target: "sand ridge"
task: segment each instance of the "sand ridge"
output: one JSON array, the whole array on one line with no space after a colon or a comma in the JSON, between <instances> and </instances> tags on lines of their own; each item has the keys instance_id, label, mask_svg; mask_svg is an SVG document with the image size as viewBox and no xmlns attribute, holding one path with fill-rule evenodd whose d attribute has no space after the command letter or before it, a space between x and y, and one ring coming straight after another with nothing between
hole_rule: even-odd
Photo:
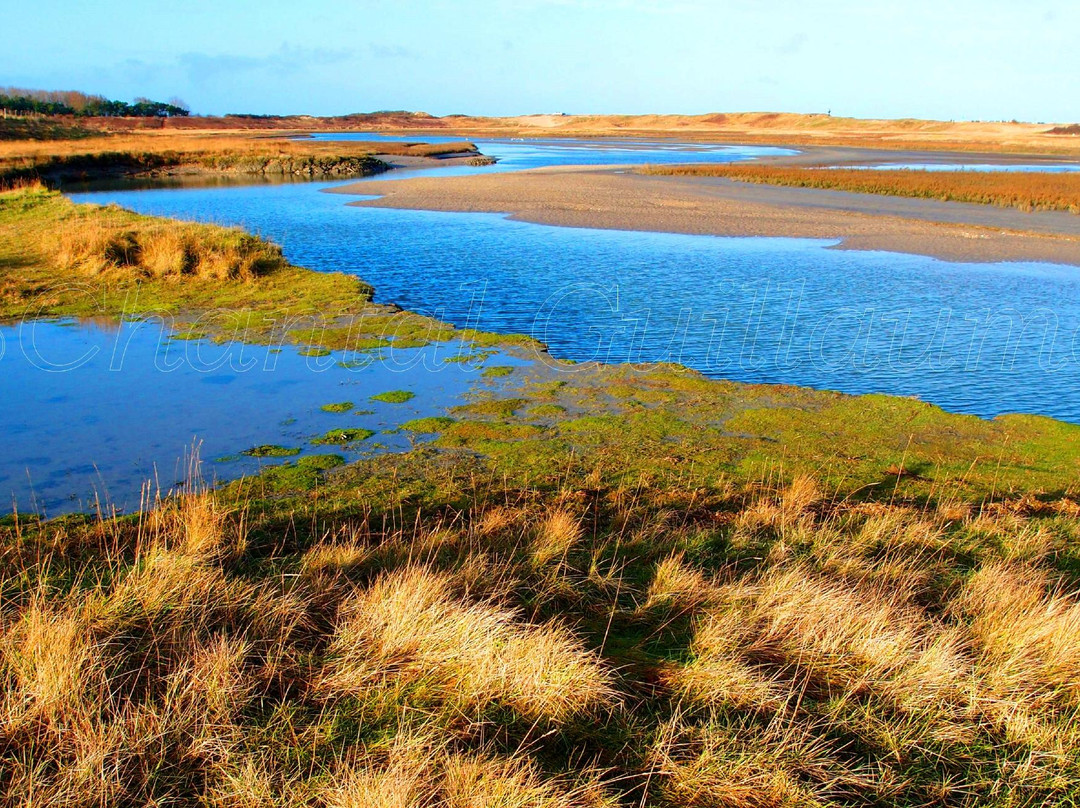
<instances>
[{"instance_id":1,"label":"sand ridge","mask_svg":"<svg viewBox=\"0 0 1080 808\"><path fill-rule=\"evenodd\" d=\"M961 262L1034 261L1080 265L1080 217L1066 213L1029 213L991 206L737 183L726 179L643 175L628 167L557 167L518 172L366 181L339 187L334 192L381 196L350 205L465 212L505 213L515 219L550 225L727 236L758 236L836 239L840 248L916 253Z\"/></svg>"}]
</instances>

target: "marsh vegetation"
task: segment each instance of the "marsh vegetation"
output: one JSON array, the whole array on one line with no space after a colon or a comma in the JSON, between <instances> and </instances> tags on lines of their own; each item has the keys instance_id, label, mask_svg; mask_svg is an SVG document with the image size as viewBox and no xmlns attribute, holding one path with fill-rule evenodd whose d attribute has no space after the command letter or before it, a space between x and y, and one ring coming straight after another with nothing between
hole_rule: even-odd
<instances>
[{"instance_id":1,"label":"marsh vegetation","mask_svg":"<svg viewBox=\"0 0 1080 808\"><path fill-rule=\"evenodd\" d=\"M890 170L722 165L686 165L682 166L652 166L641 169L643 173L655 175L721 177L743 182L823 189L995 205L1027 211L1056 210L1080 214L1080 173L1010 172Z\"/></svg>"},{"instance_id":2,"label":"marsh vegetation","mask_svg":"<svg viewBox=\"0 0 1080 808\"><path fill-rule=\"evenodd\" d=\"M310 177L315 178L368 176L388 170L389 165L374 155L435 158L477 154L476 145L465 141L433 144L411 141L369 143L361 141L328 141L247 135L207 135L159 132L38 141L22 139L0 140L0 189L30 179L59 183L115 177L157 176L175 174L206 174Z\"/></svg>"}]
</instances>

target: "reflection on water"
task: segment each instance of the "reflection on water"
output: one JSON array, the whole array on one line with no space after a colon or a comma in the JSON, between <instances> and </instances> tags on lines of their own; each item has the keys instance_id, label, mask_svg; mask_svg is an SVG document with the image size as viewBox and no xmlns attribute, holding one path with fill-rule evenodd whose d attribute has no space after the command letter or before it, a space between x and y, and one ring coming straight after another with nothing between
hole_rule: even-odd
<instances>
[{"instance_id":1,"label":"reflection on water","mask_svg":"<svg viewBox=\"0 0 1080 808\"><path fill-rule=\"evenodd\" d=\"M410 447L409 433L387 433L408 419L444 414L446 407L460 403L479 374L477 363L447 361L462 349L455 343L420 349L386 349L380 354L302 357L295 348L173 340L153 322L102 325L80 321L36 321L0 327L0 429L5 447L0 457L0 495L23 510L42 510L49 514L92 507L97 499L126 509L137 506L141 484L151 479L164 490L184 479L193 442L200 446L207 474L226 480L255 472L262 464L282 462L240 456L240 452L258 445L275 444L302 449L301 455L330 452L353 458L375 451L401 450ZM315 446L310 441L332 429L368 428L377 434L350 447ZM407 403L389 404L370 400L370 396L392 390L407 390L417 395ZM352 413L326 413L321 406L346 401L356 404Z\"/></svg>"}]
</instances>

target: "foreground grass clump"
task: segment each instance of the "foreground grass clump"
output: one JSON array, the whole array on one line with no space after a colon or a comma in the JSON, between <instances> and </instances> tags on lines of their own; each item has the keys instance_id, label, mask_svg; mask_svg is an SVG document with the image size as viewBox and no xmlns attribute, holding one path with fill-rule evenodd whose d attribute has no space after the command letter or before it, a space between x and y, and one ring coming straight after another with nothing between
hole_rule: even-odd
<instances>
[{"instance_id":1,"label":"foreground grass clump","mask_svg":"<svg viewBox=\"0 0 1080 808\"><path fill-rule=\"evenodd\" d=\"M165 804L351 806L526 806L991 805L1068 804L1080 788L1080 505L1070 498L856 502L833 496L812 477L694 489L654 485L646 478L614 487L569 470L553 482L509 488L499 471L422 453L367 463L359 477L335 472L316 494L282 487L269 499L189 492L133 517L9 523L0 528L2 616L0 627L0 787L7 803L40 805ZM228 489L258 493L257 479Z\"/></svg>"},{"instance_id":2,"label":"foreground grass clump","mask_svg":"<svg viewBox=\"0 0 1080 808\"><path fill-rule=\"evenodd\" d=\"M1080 173L948 171L847 169L722 165L693 165L689 166L652 166L642 169L643 173L658 175L704 176L724 177L744 182L835 190L995 205L1028 211L1041 210L1059 210L1080 214Z\"/></svg>"}]
</instances>

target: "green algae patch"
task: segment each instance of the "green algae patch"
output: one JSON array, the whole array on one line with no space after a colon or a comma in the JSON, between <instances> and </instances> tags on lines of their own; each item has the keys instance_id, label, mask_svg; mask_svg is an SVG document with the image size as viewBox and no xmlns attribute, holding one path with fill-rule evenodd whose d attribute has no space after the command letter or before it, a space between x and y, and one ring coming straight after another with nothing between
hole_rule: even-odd
<instances>
[{"instance_id":1,"label":"green algae patch","mask_svg":"<svg viewBox=\"0 0 1080 808\"><path fill-rule=\"evenodd\" d=\"M518 410L528 403L528 399L520 398L512 398L500 399L496 398L483 400L460 406L454 408L452 412L469 415L492 416L499 418L512 418Z\"/></svg>"},{"instance_id":2,"label":"green algae patch","mask_svg":"<svg viewBox=\"0 0 1080 808\"><path fill-rule=\"evenodd\" d=\"M320 409L325 412L338 414L343 413L348 413L354 409L354 403L351 401L323 404Z\"/></svg>"},{"instance_id":3,"label":"green algae patch","mask_svg":"<svg viewBox=\"0 0 1080 808\"><path fill-rule=\"evenodd\" d=\"M400 429L407 431L424 434L435 434L442 433L455 423L454 419L443 416L430 417L415 419L406 422L401 425Z\"/></svg>"},{"instance_id":4,"label":"green algae patch","mask_svg":"<svg viewBox=\"0 0 1080 808\"><path fill-rule=\"evenodd\" d=\"M325 472L346 465L345 457L335 454L321 454L301 457L296 461L266 468L255 479L256 485L262 488L262 494L277 494L309 491L315 488L325 476Z\"/></svg>"},{"instance_id":5,"label":"green algae patch","mask_svg":"<svg viewBox=\"0 0 1080 808\"><path fill-rule=\"evenodd\" d=\"M505 377L511 375L515 369L511 366L489 366L484 369L481 376L492 378Z\"/></svg>"},{"instance_id":6,"label":"green algae patch","mask_svg":"<svg viewBox=\"0 0 1080 808\"><path fill-rule=\"evenodd\" d=\"M296 456L301 453L301 448L288 447L272 444L267 444L251 448L241 453L246 456L260 458L279 458Z\"/></svg>"},{"instance_id":7,"label":"green algae patch","mask_svg":"<svg viewBox=\"0 0 1080 808\"><path fill-rule=\"evenodd\" d=\"M208 336L205 331L179 331L172 334L168 337L169 340L174 341L196 341L204 339Z\"/></svg>"},{"instance_id":8,"label":"green algae patch","mask_svg":"<svg viewBox=\"0 0 1080 808\"><path fill-rule=\"evenodd\" d=\"M565 414L567 411L565 407L557 404L540 404L529 409L527 413L530 417L537 418L541 418L556 417Z\"/></svg>"},{"instance_id":9,"label":"green algae patch","mask_svg":"<svg viewBox=\"0 0 1080 808\"><path fill-rule=\"evenodd\" d=\"M348 429L340 429L332 430L317 438L311 442L315 445L332 445L345 446L366 440L375 434L373 430L362 428L352 428Z\"/></svg>"},{"instance_id":10,"label":"green algae patch","mask_svg":"<svg viewBox=\"0 0 1080 808\"><path fill-rule=\"evenodd\" d=\"M398 404L407 402L416 397L414 392L403 390L393 390L370 396L371 401L377 401L387 403Z\"/></svg>"}]
</instances>

